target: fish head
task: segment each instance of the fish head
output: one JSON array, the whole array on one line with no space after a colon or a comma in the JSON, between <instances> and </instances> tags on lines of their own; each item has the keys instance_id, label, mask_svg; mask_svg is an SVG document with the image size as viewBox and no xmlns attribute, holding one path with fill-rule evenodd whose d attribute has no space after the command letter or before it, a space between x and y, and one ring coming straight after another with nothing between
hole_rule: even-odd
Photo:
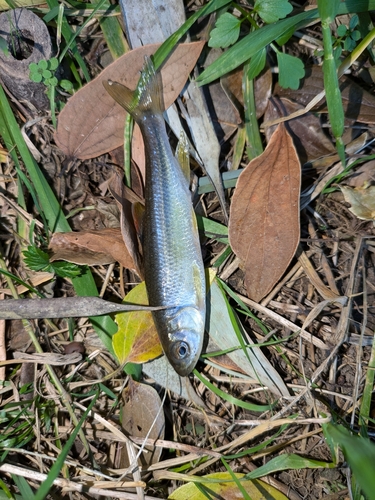
<instances>
[{"instance_id":1,"label":"fish head","mask_svg":"<svg viewBox=\"0 0 375 500\"><path fill-rule=\"evenodd\" d=\"M162 346L169 361L177 373L181 376L187 376L194 368L199 358L202 348L204 333L204 320L202 312L195 307L185 307L178 310L169 320L168 333L168 341Z\"/></svg>"}]
</instances>

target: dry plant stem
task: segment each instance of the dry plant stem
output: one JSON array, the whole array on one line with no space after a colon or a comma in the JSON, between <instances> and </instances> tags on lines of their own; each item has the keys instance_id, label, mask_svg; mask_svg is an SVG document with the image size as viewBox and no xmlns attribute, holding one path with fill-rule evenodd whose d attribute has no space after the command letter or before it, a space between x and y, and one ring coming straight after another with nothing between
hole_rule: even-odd
<instances>
[{"instance_id":1,"label":"dry plant stem","mask_svg":"<svg viewBox=\"0 0 375 500\"><path fill-rule=\"evenodd\" d=\"M331 290L324 284L305 253L299 244L296 255L306 274L313 285L320 294L325 300L333 300L339 297L335 292Z\"/></svg>"},{"instance_id":2,"label":"dry plant stem","mask_svg":"<svg viewBox=\"0 0 375 500\"><path fill-rule=\"evenodd\" d=\"M246 304L250 306L254 309L264 314L285 327L289 329L293 332L300 332L301 328L296 325L273 311L251 300L244 296L237 294L238 297ZM310 342L319 348L322 349L328 350L329 348L325 343L308 332L302 331L300 336L309 342Z\"/></svg>"},{"instance_id":3,"label":"dry plant stem","mask_svg":"<svg viewBox=\"0 0 375 500\"><path fill-rule=\"evenodd\" d=\"M362 375L362 362L361 364L363 349L363 339L365 332L367 321L367 295L366 276L366 272L363 255L361 257L362 276L363 288L363 317L360 336L360 340L357 348L356 367L356 371L354 383L354 388L352 401L353 407L353 411L351 417L351 424L352 428L354 427L356 415L355 408L356 408L359 390L359 386L361 381Z\"/></svg>"},{"instance_id":4,"label":"dry plant stem","mask_svg":"<svg viewBox=\"0 0 375 500\"><path fill-rule=\"evenodd\" d=\"M333 337L332 341L333 345L340 344L345 341L347 335L347 331L352 305L352 299L354 292L356 277L356 271L359 258L362 250L363 242L364 237L358 237L357 239L355 252L354 254L350 272L350 276L347 288L346 295L348 299L346 306L345 305L343 309L343 313L340 317L336 332Z\"/></svg>"},{"instance_id":5,"label":"dry plant stem","mask_svg":"<svg viewBox=\"0 0 375 500\"><path fill-rule=\"evenodd\" d=\"M0 361L4 361L6 360L6 356L5 335L5 320L0 320ZM0 370L0 383L5 380L6 371L5 367L1 367ZM4 293L0 294L0 300L4 300Z\"/></svg>"},{"instance_id":6,"label":"dry plant stem","mask_svg":"<svg viewBox=\"0 0 375 500\"><path fill-rule=\"evenodd\" d=\"M77 426L79 422L71 405L71 398L64 388L51 365L46 364L45 366L51 379L62 399L62 403L65 405L74 425ZM37 353L44 354L43 350L39 343L31 324L28 320L23 319L22 322L23 326L27 332L35 348ZM91 456L90 447L81 428L79 434L87 454ZM9 287L12 292L14 299L18 299L18 295L11 278L6 277ZM6 269L6 263L0 255L0 267Z\"/></svg>"},{"instance_id":7,"label":"dry plant stem","mask_svg":"<svg viewBox=\"0 0 375 500\"><path fill-rule=\"evenodd\" d=\"M58 478L54 480L53 484L58 487L65 488L69 491L75 491L87 494L128 500L138 500L138 496L139 495L125 492L117 491L116 488L125 487L136 487L141 485L139 483L129 482L123 481L125 482L97 482L98 486L89 486L84 483L80 484L76 482L69 481L65 479ZM0 472L24 477L39 482L43 482L48 478L47 474L40 473L29 469L24 469L18 466L9 464L2 464L0 467ZM146 495L143 500L153 500L156 498ZM103 488L106 486L109 488L115 488L112 490ZM141 484L145 487L145 482Z\"/></svg>"},{"instance_id":8,"label":"dry plant stem","mask_svg":"<svg viewBox=\"0 0 375 500\"><path fill-rule=\"evenodd\" d=\"M332 292L339 296L341 296L337 288L336 284L335 279L332 272L331 267L325 254L322 250L320 244L320 240L318 236L312 223L310 222L308 226L310 237L318 242L314 244L314 249L316 253L318 253L320 261L322 267L325 272L327 281Z\"/></svg>"},{"instance_id":9,"label":"dry plant stem","mask_svg":"<svg viewBox=\"0 0 375 500\"><path fill-rule=\"evenodd\" d=\"M289 281L293 278L299 277L303 270L301 265L298 261L289 272L273 289L261 302L260 304L263 306L267 306L277 294L283 287L283 285L288 286Z\"/></svg>"}]
</instances>

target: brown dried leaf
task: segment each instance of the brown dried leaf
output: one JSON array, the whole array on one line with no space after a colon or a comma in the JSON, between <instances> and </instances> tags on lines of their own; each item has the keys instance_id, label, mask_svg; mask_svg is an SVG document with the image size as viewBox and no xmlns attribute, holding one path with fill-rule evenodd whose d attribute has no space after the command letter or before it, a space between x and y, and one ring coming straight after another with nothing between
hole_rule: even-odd
<instances>
[{"instance_id":1,"label":"brown dried leaf","mask_svg":"<svg viewBox=\"0 0 375 500\"><path fill-rule=\"evenodd\" d=\"M122 396L124 401L124 405L121 409L121 425L126 435L131 436L145 438L147 437L155 440L164 438L165 426L164 412L161 408L162 404L159 396L156 390L150 386L136 382L130 379L129 385L124 391ZM146 467L154 463L159 461L163 449L148 445L145 447L146 453L141 454L140 459L142 466ZM120 468L127 468L132 461L128 456L127 449L122 449Z\"/></svg>"},{"instance_id":2,"label":"brown dried leaf","mask_svg":"<svg viewBox=\"0 0 375 500\"><path fill-rule=\"evenodd\" d=\"M117 170L112 178L110 189L120 211L120 224L123 241L126 247L131 259L134 264L133 268L141 278L143 277L141 248L132 214L132 203L138 202L137 195L124 185L121 176ZM131 200L129 195L133 195L135 199ZM128 196L126 198L126 188Z\"/></svg>"},{"instance_id":3,"label":"brown dried leaf","mask_svg":"<svg viewBox=\"0 0 375 500\"><path fill-rule=\"evenodd\" d=\"M60 260L65 260L76 264L95 265L103 265L112 263L117 261L124 267L130 269L135 269L134 263L124 243L120 228L108 228L98 231L87 230L87 231L61 233L54 233L50 242L49 249L52 254L51 261Z\"/></svg>"},{"instance_id":4,"label":"brown dried leaf","mask_svg":"<svg viewBox=\"0 0 375 500\"><path fill-rule=\"evenodd\" d=\"M250 162L239 177L232 200L229 225L229 237L231 246L236 255L243 261L245 274L245 281L249 297L256 301L260 301L271 289L284 273L296 250L299 240L299 203L301 174L299 161L293 142L284 125L280 124L273 135L264 153Z\"/></svg>"},{"instance_id":5,"label":"brown dried leaf","mask_svg":"<svg viewBox=\"0 0 375 500\"><path fill-rule=\"evenodd\" d=\"M329 138L323 132L319 118L311 113L307 113L299 117L291 120L288 120L285 124L287 130L291 135L302 164L320 157L334 153L336 150ZM300 104L292 102L284 98L273 98L269 103L265 113L264 120L266 122L272 121L283 116L287 116L303 108ZM267 140L271 138L276 126L266 128L265 132Z\"/></svg>"},{"instance_id":6,"label":"brown dried leaf","mask_svg":"<svg viewBox=\"0 0 375 500\"><path fill-rule=\"evenodd\" d=\"M340 79L340 87L345 114L346 118L353 119L361 123L371 124L375 123L375 97L353 81L349 77L343 76ZM295 101L305 106L324 88L322 68L318 66L313 66L306 71L306 77L302 82L300 88L296 90L288 89L283 89L277 84L275 88L275 94ZM325 100L318 105L317 111L327 112Z\"/></svg>"},{"instance_id":7,"label":"brown dried leaf","mask_svg":"<svg viewBox=\"0 0 375 500\"><path fill-rule=\"evenodd\" d=\"M123 130L126 113L124 109L115 102L105 90L102 82L106 80L112 80L123 84L132 89L136 87L141 70L144 64L144 56L153 54L160 45L152 44L132 50L119 58L111 64L96 78L71 97L59 116L58 126L55 139L58 145L67 156L84 159L96 157L109 151L123 144ZM178 45L161 70L163 85L163 95L166 108L170 106L178 96L181 91L203 48L204 42L194 42L192 43Z\"/></svg>"},{"instance_id":8,"label":"brown dried leaf","mask_svg":"<svg viewBox=\"0 0 375 500\"><path fill-rule=\"evenodd\" d=\"M264 113L269 99L271 95L272 85L272 74L270 69L268 68L259 75L255 80L254 90L256 106L256 113L258 120ZM229 75L222 78L220 82L226 94L236 108L239 109L243 107L244 103L242 87L243 73L243 68L232 71Z\"/></svg>"}]
</instances>

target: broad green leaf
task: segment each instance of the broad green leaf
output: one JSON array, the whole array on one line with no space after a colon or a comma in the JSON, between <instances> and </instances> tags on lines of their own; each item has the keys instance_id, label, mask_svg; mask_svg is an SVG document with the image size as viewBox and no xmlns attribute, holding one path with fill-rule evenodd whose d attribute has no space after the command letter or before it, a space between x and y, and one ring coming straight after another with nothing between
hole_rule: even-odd
<instances>
[{"instance_id":1,"label":"broad green leaf","mask_svg":"<svg viewBox=\"0 0 375 500\"><path fill-rule=\"evenodd\" d=\"M293 56L277 51L277 57L279 69L279 83L281 87L285 88L298 89L300 83L300 79L304 78L305 72L303 62L299 59Z\"/></svg>"},{"instance_id":2,"label":"broad green leaf","mask_svg":"<svg viewBox=\"0 0 375 500\"><path fill-rule=\"evenodd\" d=\"M349 209L352 213L360 219L365 220L375 220L375 186L370 186L366 188L365 187L361 188L353 189L347 186L339 186L344 196L346 202L350 203L352 205Z\"/></svg>"},{"instance_id":3,"label":"broad green leaf","mask_svg":"<svg viewBox=\"0 0 375 500\"><path fill-rule=\"evenodd\" d=\"M323 425L324 434L331 449L332 454L336 456L335 449L337 445L341 448L356 480L368 499L372 499L374 494L375 486L375 478L373 466L375 462L375 444L368 439L361 436L355 435L341 425L329 423Z\"/></svg>"},{"instance_id":4,"label":"broad green leaf","mask_svg":"<svg viewBox=\"0 0 375 500\"><path fill-rule=\"evenodd\" d=\"M230 13L224 13L217 21L215 27L210 34L210 39L208 45L214 48L224 48L228 47L236 42L239 36L240 30L241 21Z\"/></svg>"},{"instance_id":5,"label":"broad green leaf","mask_svg":"<svg viewBox=\"0 0 375 500\"><path fill-rule=\"evenodd\" d=\"M272 23L284 18L294 9L288 0L256 0L254 7L254 9L259 15L266 23Z\"/></svg>"},{"instance_id":6,"label":"broad green leaf","mask_svg":"<svg viewBox=\"0 0 375 500\"><path fill-rule=\"evenodd\" d=\"M251 80L257 77L261 72L264 68L266 63L266 55L267 53L266 48L263 48L252 57L249 64L249 70L247 76L249 80Z\"/></svg>"},{"instance_id":7,"label":"broad green leaf","mask_svg":"<svg viewBox=\"0 0 375 500\"><path fill-rule=\"evenodd\" d=\"M310 459L294 454L283 454L272 459L266 464L253 471L245 475L247 479L254 479L268 475L276 472L290 469L294 470L308 468L312 469L325 468L332 468L336 467L336 463L331 463Z\"/></svg>"},{"instance_id":8,"label":"broad green leaf","mask_svg":"<svg viewBox=\"0 0 375 500\"><path fill-rule=\"evenodd\" d=\"M202 480L206 479L209 481L200 483L201 488L209 493L209 498L224 498L228 500L243 498L240 490L232 478L231 474L227 472L220 472L203 476ZM277 500L287 500L286 496L272 486L262 481L258 480L251 481L247 480L242 481L244 474L235 474L235 477L241 480L241 486L252 500L272 499ZM190 500L207 500L207 496L195 483L191 482L176 489L168 498L170 500L184 500L188 498ZM211 482L212 479L221 480L224 482Z\"/></svg>"},{"instance_id":9,"label":"broad green leaf","mask_svg":"<svg viewBox=\"0 0 375 500\"><path fill-rule=\"evenodd\" d=\"M136 311L127 313L120 313L115 316L115 320L118 326L118 332L112 337L113 349L120 363L133 363L140 364L159 357L163 352L153 320L151 312L147 311ZM147 304L148 300L145 283L143 282L129 292L123 300L135 304Z\"/></svg>"},{"instance_id":10,"label":"broad green leaf","mask_svg":"<svg viewBox=\"0 0 375 500\"><path fill-rule=\"evenodd\" d=\"M228 73L252 57L258 52L270 43L292 29L293 27L296 29L305 25L312 19L317 18L317 8L312 10L303 12L293 17L281 20L274 24L267 25L256 31L246 36L226 51L213 63L207 68L203 72L197 79L200 85L206 84Z\"/></svg>"}]
</instances>

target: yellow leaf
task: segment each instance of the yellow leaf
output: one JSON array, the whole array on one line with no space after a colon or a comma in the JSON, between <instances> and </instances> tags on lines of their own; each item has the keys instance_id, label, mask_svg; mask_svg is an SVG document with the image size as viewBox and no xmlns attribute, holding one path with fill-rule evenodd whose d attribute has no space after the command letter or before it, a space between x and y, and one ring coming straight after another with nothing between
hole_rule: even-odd
<instances>
[{"instance_id":1,"label":"yellow leaf","mask_svg":"<svg viewBox=\"0 0 375 500\"><path fill-rule=\"evenodd\" d=\"M375 186L364 187L355 189L353 189L347 186L339 186L344 196L346 202L351 203L350 211L360 219L365 220L375 220Z\"/></svg>"},{"instance_id":2,"label":"yellow leaf","mask_svg":"<svg viewBox=\"0 0 375 500\"><path fill-rule=\"evenodd\" d=\"M156 358L163 354L162 348L159 339L150 311L134 311L116 314L115 319L118 326L118 331L113 337L112 342L114 351L119 360L120 364L131 362L132 363L141 364ZM144 281L129 292L125 297L124 301L136 304L148 304L147 292Z\"/></svg>"},{"instance_id":3,"label":"yellow leaf","mask_svg":"<svg viewBox=\"0 0 375 500\"><path fill-rule=\"evenodd\" d=\"M202 483L199 485L208 490L210 497L219 497L228 500L242 499L243 495L237 486L233 481L232 476L227 472L210 474L203 477L209 480L219 479L224 482L212 482ZM286 496L270 485L260 480L247 480L241 481L241 485L245 490L252 500L288 500ZM200 492L196 485L191 482L180 487L171 494L168 498L170 500L184 500L188 498L190 500L206 500L207 496ZM243 478L245 474L234 474L239 479Z\"/></svg>"}]
</instances>

